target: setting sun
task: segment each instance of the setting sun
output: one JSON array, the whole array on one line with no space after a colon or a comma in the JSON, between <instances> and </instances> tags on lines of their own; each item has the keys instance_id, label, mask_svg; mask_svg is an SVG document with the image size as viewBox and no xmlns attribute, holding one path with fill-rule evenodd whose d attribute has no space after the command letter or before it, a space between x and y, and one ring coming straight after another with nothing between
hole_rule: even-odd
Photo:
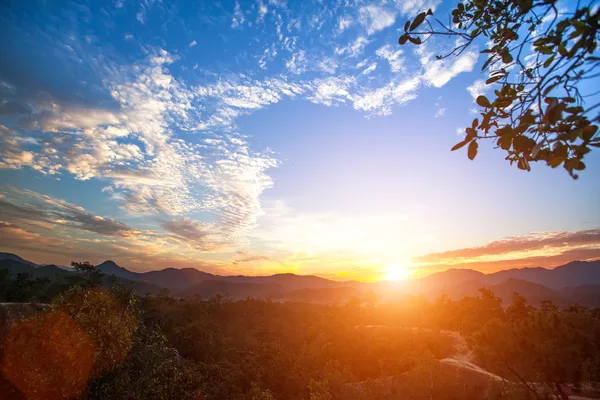
<instances>
[{"instance_id":1,"label":"setting sun","mask_svg":"<svg viewBox=\"0 0 600 400\"><path fill-rule=\"evenodd\" d=\"M383 274L383 279L387 281L398 281L408 279L412 273L404 265L392 265L385 269L384 276Z\"/></svg>"}]
</instances>

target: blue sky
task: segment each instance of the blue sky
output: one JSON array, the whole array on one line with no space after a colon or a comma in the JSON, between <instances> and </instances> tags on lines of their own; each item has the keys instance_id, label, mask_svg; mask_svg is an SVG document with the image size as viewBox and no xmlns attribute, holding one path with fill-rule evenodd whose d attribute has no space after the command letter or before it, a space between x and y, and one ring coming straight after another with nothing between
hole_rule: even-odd
<instances>
[{"instance_id":1,"label":"blue sky","mask_svg":"<svg viewBox=\"0 0 600 400\"><path fill-rule=\"evenodd\" d=\"M453 4L435 0L316 2L279 1L225 2L160 1L6 1L0 6L2 47L0 51L1 140L0 161L2 247L41 262L67 263L74 258L99 262L108 258L137 271L174 266L192 266L213 272L254 274L280 272L313 273L338 279L379 279L399 270L416 275L458 264L493 271L509 265L553 265L575 258L600 257L599 154L586 155L587 169L576 182L563 171L537 166L528 174L508 165L491 145L483 144L475 161L468 160L464 151L449 152L475 114L474 97L481 93L481 62L477 47L456 58L436 62L434 55L453 43L432 40L417 48L396 45L404 21L431 7L440 15L447 14ZM514 249L454 259L424 257L456 249L491 248L498 243L515 243Z\"/></svg>"}]
</instances>

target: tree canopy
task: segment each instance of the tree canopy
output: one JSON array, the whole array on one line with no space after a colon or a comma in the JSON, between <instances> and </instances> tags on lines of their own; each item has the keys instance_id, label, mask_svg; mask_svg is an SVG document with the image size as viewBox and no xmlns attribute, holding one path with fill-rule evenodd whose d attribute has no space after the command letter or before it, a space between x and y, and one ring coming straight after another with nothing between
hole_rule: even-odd
<instances>
[{"instance_id":1,"label":"tree canopy","mask_svg":"<svg viewBox=\"0 0 600 400\"><path fill-rule=\"evenodd\" d=\"M481 113L465 130L465 139L454 146L452 151L467 146L468 157L472 160L476 157L480 140L488 139L494 141L497 147L506 152L506 160L520 169L529 171L531 162L541 162L553 168L561 166L576 180L578 171L585 169L584 156L594 147L600 147L600 137L598 133L600 98L597 88L600 60L596 52L599 35L599 7L593 7L593 0L586 6L579 1L566 10L559 8L556 0L471 0L458 3L447 23L429 11L420 13L411 21L406 22L398 44L422 45L432 37L447 37L454 40L452 49L446 53L438 55L438 59L461 55L469 47L479 45L485 47L479 52L487 57L481 69L487 74L486 89L490 94L481 94L475 99Z\"/></svg>"}]
</instances>

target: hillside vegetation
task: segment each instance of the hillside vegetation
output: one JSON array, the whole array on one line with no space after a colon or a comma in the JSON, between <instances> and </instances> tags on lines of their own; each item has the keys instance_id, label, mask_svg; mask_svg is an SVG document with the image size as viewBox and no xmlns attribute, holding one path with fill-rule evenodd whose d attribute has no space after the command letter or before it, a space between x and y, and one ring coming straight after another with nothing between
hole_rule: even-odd
<instances>
[{"instance_id":1,"label":"hillside vegetation","mask_svg":"<svg viewBox=\"0 0 600 400\"><path fill-rule=\"evenodd\" d=\"M164 292L158 295L140 295L116 281L109 289L81 275L70 286L39 286L39 278L4 275L2 301L30 301L50 298L51 306L2 303L0 394L11 399L234 399L245 400L292 399L322 400L373 399L518 399L567 398L574 394L585 397L597 397L600 381L600 311L578 305L561 309L545 299L538 308L528 305L524 297L514 294L510 304L505 304L488 289L481 289L477 295L456 300L444 295L432 301L418 295L388 302L378 301L369 294L343 303L283 301L248 298L236 301L219 295L206 300L198 296L174 298Z\"/></svg>"}]
</instances>

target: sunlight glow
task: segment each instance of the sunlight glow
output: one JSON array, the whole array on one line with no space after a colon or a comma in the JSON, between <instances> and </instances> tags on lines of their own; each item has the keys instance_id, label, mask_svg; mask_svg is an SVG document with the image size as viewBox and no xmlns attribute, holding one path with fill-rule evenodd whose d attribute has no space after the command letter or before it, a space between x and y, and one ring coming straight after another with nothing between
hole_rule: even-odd
<instances>
[{"instance_id":1,"label":"sunlight glow","mask_svg":"<svg viewBox=\"0 0 600 400\"><path fill-rule=\"evenodd\" d=\"M391 265L385 269L385 272L382 278L388 281L397 281L404 280L410 278L411 273L407 267L400 265Z\"/></svg>"}]
</instances>

